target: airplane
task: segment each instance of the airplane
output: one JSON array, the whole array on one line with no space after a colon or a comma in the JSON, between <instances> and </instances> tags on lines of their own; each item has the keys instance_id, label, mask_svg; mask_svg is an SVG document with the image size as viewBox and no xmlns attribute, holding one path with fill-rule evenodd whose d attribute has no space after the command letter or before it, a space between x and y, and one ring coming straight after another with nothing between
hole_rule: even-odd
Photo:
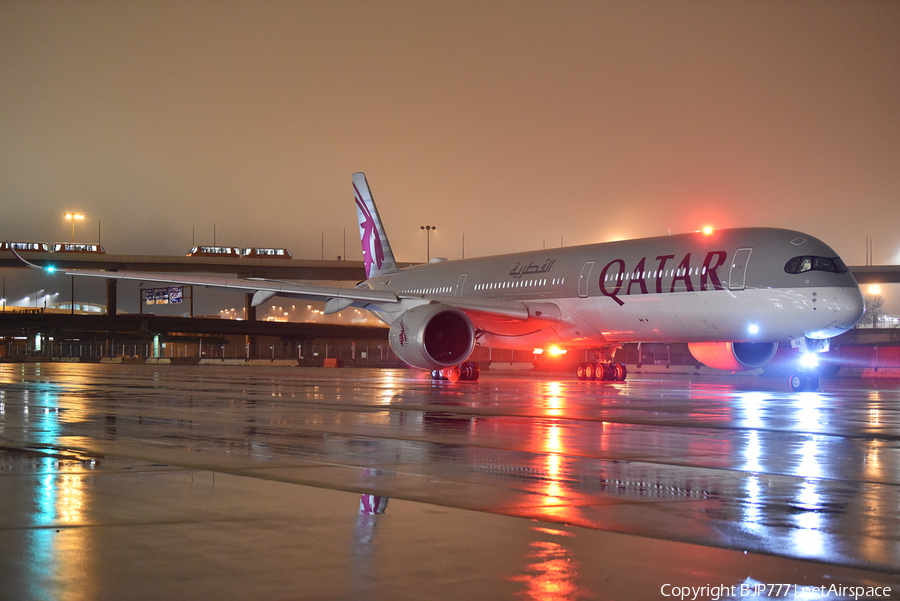
<instances>
[{"instance_id":1,"label":"airplane","mask_svg":"<svg viewBox=\"0 0 900 601\"><path fill-rule=\"evenodd\" d=\"M790 388L795 391L819 389L814 356L829 349L829 339L850 329L863 317L864 301L857 282L839 256L822 241L798 231L770 228L723 229L458 260L433 259L428 263L399 269L364 173L354 173L352 179L367 279L351 288L262 279L182 276L155 273L64 270L67 275L198 285L252 291L251 305L260 305L276 295L324 301L326 315L354 306L368 310L390 326L389 342L396 355L407 364L449 381L478 379L478 365L469 360L476 345L502 349L591 349L596 360L579 363L575 375L579 380L626 380L626 365L613 362L614 352L626 342L686 342L695 359L711 367L730 371L758 369L771 361L781 343L799 350L804 360L790 376Z\"/></svg>"}]
</instances>

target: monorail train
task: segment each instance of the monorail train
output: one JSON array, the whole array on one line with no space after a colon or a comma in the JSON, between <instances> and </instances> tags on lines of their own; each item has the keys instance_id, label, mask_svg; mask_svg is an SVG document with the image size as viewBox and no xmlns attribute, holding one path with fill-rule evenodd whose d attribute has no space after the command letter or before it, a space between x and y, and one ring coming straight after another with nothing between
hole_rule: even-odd
<instances>
[{"instance_id":1,"label":"monorail train","mask_svg":"<svg viewBox=\"0 0 900 601\"><path fill-rule=\"evenodd\" d=\"M5 242L0 243L0 251L34 252L75 253L105 254L105 250L101 245L92 243L54 243L52 246L45 242Z\"/></svg>"},{"instance_id":2,"label":"monorail train","mask_svg":"<svg viewBox=\"0 0 900 601\"><path fill-rule=\"evenodd\" d=\"M241 252L240 248L236 247L210 246L194 246L186 256L220 257L227 258L238 258L241 256Z\"/></svg>"},{"instance_id":3,"label":"monorail train","mask_svg":"<svg viewBox=\"0 0 900 601\"><path fill-rule=\"evenodd\" d=\"M45 242L13 242L5 241L0 244L0 251L8 251L13 249L18 252L50 252L50 245Z\"/></svg>"},{"instance_id":4,"label":"monorail train","mask_svg":"<svg viewBox=\"0 0 900 601\"><path fill-rule=\"evenodd\" d=\"M105 254L105 250L101 245L92 243L67 243L55 243L52 248L52 252L57 253L80 253Z\"/></svg>"},{"instance_id":5,"label":"monorail train","mask_svg":"<svg viewBox=\"0 0 900 601\"><path fill-rule=\"evenodd\" d=\"M283 258L288 259L292 258L291 252L284 248L244 248L241 255L248 258Z\"/></svg>"},{"instance_id":6,"label":"monorail train","mask_svg":"<svg viewBox=\"0 0 900 601\"><path fill-rule=\"evenodd\" d=\"M292 258L291 252L284 248L244 248L243 250L237 247L205 246L194 246L186 256L216 257L231 258L283 258L288 259Z\"/></svg>"}]
</instances>

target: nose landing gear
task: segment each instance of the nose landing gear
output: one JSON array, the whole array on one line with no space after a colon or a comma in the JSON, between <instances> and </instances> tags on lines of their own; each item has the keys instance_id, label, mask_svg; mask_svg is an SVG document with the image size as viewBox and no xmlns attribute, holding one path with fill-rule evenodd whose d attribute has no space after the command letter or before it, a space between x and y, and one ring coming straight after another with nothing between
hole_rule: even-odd
<instances>
[{"instance_id":1,"label":"nose landing gear","mask_svg":"<svg viewBox=\"0 0 900 601\"><path fill-rule=\"evenodd\" d=\"M795 373L790 376L789 384L793 392L816 391L819 387L819 378L818 374L802 373Z\"/></svg>"},{"instance_id":2,"label":"nose landing gear","mask_svg":"<svg viewBox=\"0 0 900 601\"><path fill-rule=\"evenodd\" d=\"M812 391L818 390L820 384L818 355L829 350L829 339L812 339L806 337L792 341L792 346L800 352L796 367L789 380L791 390L795 392Z\"/></svg>"}]
</instances>

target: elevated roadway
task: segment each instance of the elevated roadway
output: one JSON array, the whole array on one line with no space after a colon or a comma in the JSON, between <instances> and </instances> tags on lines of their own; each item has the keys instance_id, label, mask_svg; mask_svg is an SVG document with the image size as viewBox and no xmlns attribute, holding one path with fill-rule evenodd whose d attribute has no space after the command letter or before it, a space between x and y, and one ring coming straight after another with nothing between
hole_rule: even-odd
<instances>
[{"instance_id":1,"label":"elevated roadway","mask_svg":"<svg viewBox=\"0 0 900 601\"><path fill-rule=\"evenodd\" d=\"M859 285L877 284L900 283L900 265L873 265L871 266L848 266Z\"/></svg>"}]
</instances>

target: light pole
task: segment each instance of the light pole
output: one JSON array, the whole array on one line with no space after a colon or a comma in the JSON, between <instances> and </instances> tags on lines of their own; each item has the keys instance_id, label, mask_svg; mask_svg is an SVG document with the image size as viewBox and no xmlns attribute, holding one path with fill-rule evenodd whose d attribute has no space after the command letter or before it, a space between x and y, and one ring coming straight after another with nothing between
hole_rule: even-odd
<instances>
[{"instance_id":1,"label":"light pole","mask_svg":"<svg viewBox=\"0 0 900 601\"><path fill-rule=\"evenodd\" d=\"M72 243L75 244L75 221L84 219L84 215L79 213L70 212L65 214L65 219L72 221ZM71 282L71 289L70 312L74 316L75 297L74 282L74 276L70 276Z\"/></svg>"},{"instance_id":2,"label":"light pole","mask_svg":"<svg viewBox=\"0 0 900 601\"><path fill-rule=\"evenodd\" d=\"M427 262L430 262L430 233L432 230L436 230L436 226L428 225L423 226L419 228L426 231L427 257Z\"/></svg>"},{"instance_id":3,"label":"light pole","mask_svg":"<svg viewBox=\"0 0 900 601\"><path fill-rule=\"evenodd\" d=\"M69 213L65 213L65 219L72 221L72 242L75 243L75 224L76 220L80 220L84 219L84 215L77 213Z\"/></svg>"}]
</instances>

